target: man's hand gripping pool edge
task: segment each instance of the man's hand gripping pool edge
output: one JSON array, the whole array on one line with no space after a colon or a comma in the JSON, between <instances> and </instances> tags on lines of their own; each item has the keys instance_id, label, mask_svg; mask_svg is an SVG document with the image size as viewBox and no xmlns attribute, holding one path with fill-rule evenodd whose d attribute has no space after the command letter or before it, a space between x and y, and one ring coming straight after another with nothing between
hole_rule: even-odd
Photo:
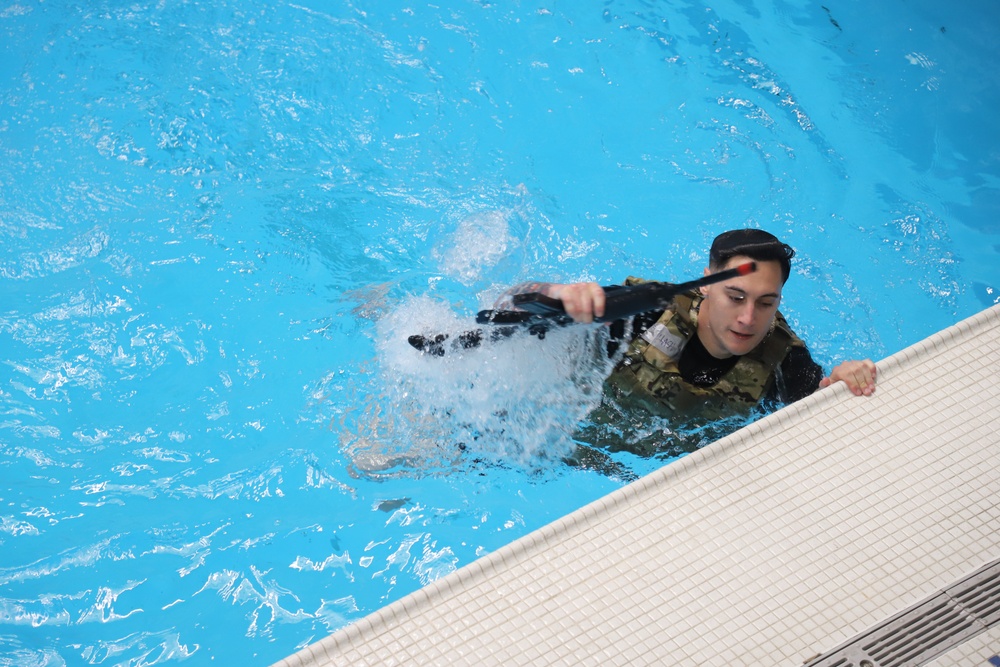
<instances>
[{"instance_id":1,"label":"man's hand gripping pool edge","mask_svg":"<svg viewBox=\"0 0 1000 667\"><path fill-rule=\"evenodd\" d=\"M870 396L875 392L876 376L877 372L875 364L869 359L845 361L833 369L829 376L823 378L819 383L820 388L825 388L838 381L843 381L855 396Z\"/></svg>"}]
</instances>

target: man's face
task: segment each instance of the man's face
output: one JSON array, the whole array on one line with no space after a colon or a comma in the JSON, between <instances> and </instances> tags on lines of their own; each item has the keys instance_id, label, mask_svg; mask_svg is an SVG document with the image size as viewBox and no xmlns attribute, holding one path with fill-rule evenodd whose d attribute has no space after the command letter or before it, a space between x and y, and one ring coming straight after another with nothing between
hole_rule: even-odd
<instances>
[{"instance_id":1,"label":"man's face","mask_svg":"<svg viewBox=\"0 0 1000 667\"><path fill-rule=\"evenodd\" d=\"M704 300L700 308L698 324L698 335L708 352L717 358L726 358L736 355L743 355L754 349L768 333L779 306L782 288L782 271L778 261L756 261L757 268L755 272L703 288ZM730 259L720 270L734 267L754 260L744 256L737 256ZM711 272L706 268L706 275Z\"/></svg>"}]
</instances>

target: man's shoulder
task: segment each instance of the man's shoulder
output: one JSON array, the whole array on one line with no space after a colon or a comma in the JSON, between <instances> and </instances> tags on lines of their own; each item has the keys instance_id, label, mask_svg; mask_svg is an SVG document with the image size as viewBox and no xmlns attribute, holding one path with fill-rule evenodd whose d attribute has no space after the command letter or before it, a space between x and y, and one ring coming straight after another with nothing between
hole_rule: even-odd
<instances>
[{"instance_id":1,"label":"man's shoulder","mask_svg":"<svg viewBox=\"0 0 1000 667\"><path fill-rule=\"evenodd\" d=\"M779 310L775 316L775 321L774 332L779 332L782 337L788 340L789 344L794 347L806 347L804 342L794 331L789 324L787 320Z\"/></svg>"},{"instance_id":2,"label":"man's shoulder","mask_svg":"<svg viewBox=\"0 0 1000 667\"><path fill-rule=\"evenodd\" d=\"M673 301L685 304L692 304L700 295L699 290L694 289L674 294ZM622 286L628 287L652 283L660 283L666 285L670 285L671 283L660 281L649 280L641 277L632 276L628 276Z\"/></svg>"}]
</instances>

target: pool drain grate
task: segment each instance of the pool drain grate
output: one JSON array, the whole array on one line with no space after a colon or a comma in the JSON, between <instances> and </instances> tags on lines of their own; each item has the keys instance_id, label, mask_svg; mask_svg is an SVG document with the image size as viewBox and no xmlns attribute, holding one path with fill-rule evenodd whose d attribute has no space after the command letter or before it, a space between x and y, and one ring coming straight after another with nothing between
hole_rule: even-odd
<instances>
[{"instance_id":1,"label":"pool drain grate","mask_svg":"<svg viewBox=\"0 0 1000 667\"><path fill-rule=\"evenodd\" d=\"M930 661L1000 622L1000 559L988 564L923 601L905 610L829 652L808 661L805 667L916 667Z\"/></svg>"}]
</instances>

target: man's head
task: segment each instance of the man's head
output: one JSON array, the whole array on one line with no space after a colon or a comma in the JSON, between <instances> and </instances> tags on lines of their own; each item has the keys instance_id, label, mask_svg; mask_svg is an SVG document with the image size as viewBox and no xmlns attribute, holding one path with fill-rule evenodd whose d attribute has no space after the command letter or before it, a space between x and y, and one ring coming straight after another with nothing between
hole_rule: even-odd
<instances>
[{"instance_id":1,"label":"man's head","mask_svg":"<svg viewBox=\"0 0 1000 667\"><path fill-rule=\"evenodd\" d=\"M725 232L716 237L711 247L709 265L712 271L721 270L733 256L744 256L759 262L768 261L777 261L781 267L782 283L786 282L790 274L790 261L794 256L794 250L771 234L762 230L754 229L738 229Z\"/></svg>"},{"instance_id":2,"label":"man's head","mask_svg":"<svg viewBox=\"0 0 1000 667\"><path fill-rule=\"evenodd\" d=\"M702 288L705 297L701 305L698 323L698 335L709 353L719 358L746 354L760 344L769 332L777 312L783 286L790 273L790 261L794 253L793 249L767 232L751 229L742 229L723 233L713 241L706 275L753 260L757 263L757 270L752 273Z\"/></svg>"}]
</instances>

